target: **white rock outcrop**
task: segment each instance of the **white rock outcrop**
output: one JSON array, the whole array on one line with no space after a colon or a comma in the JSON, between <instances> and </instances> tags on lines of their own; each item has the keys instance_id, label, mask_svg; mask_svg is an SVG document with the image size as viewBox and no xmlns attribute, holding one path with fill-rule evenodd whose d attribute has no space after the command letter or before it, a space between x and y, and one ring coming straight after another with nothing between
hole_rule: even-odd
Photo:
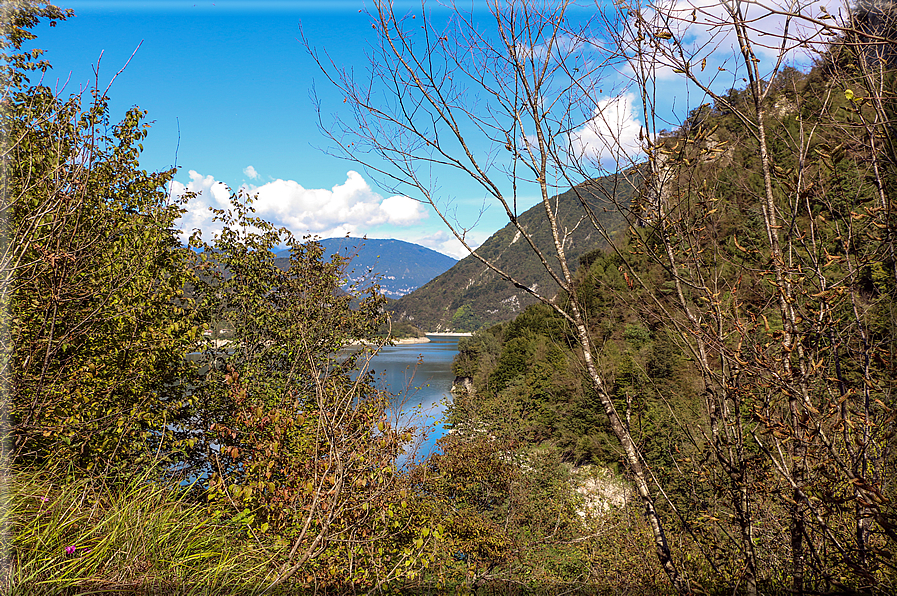
<instances>
[{"instance_id":1,"label":"white rock outcrop","mask_svg":"<svg viewBox=\"0 0 897 596\"><path fill-rule=\"evenodd\" d=\"M624 507L634 494L634 489L625 481L606 468L590 465L575 467L571 470L571 475L574 485L574 489L583 499L582 504L577 511L580 517L593 519L614 509Z\"/></svg>"}]
</instances>

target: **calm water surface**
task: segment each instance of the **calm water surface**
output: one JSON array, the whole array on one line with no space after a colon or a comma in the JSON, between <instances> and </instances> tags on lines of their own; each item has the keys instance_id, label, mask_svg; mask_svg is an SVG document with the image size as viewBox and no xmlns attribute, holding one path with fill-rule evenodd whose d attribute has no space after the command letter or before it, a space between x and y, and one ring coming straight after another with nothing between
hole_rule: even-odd
<instances>
[{"instance_id":1,"label":"calm water surface","mask_svg":"<svg viewBox=\"0 0 897 596\"><path fill-rule=\"evenodd\" d=\"M393 402L397 415L413 424L420 429L416 448L415 459L422 459L434 450L436 440L445 434L442 417L446 406L451 400L450 391L454 377L451 371L451 363L457 353L459 337L429 336L430 343L400 345L384 347L371 361L371 366L380 387L389 390L393 395Z\"/></svg>"}]
</instances>

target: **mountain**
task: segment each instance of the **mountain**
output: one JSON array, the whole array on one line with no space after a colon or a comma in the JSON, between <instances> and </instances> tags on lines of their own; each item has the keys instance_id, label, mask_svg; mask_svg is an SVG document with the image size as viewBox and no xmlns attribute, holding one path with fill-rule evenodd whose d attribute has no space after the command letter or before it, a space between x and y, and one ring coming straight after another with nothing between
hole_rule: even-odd
<instances>
[{"instance_id":1,"label":"mountain","mask_svg":"<svg viewBox=\"0 0 897 596\"><path fill-rule=\"evenodd\" d=\"M318 241L325 249L325 257L329 259L333 255L337 253L351 260L348 266L348 284L359 283L363 287L373 283L378 283L383 294L391 299L399 298L411 292L452 267L457 261L451 257L425 247L396 239L368 239L344 237L326 239ZM286 255L289 251L281 251Z\"/></svg>"},{"instance_id":2,"label":"mountain","mask_svg":"<svg viewBox=\"0 0 897 596\"><path fill-rule=\"evenodd\" d=\"M528 305L535 303L536 299L495 274L471 254L458 262L446 272L390 305L389 309L397 315L397 320L410 322L420 328L433 331L451 330L470 331L478 327L512 319ZM552 198L561 228L570 231L565 248L570 267L575 268L581 256L595 249L608 247L606 242L588 220L583 220L584 211L578 195L582 195L603 227L613 234L626 227L626 222L615 204L629 204L633 189L621 176L615 175L592 181ZM545 270L538 258L513 224L509 223L484 242L476 252L542 295L553 297L559 288ZM550 227L544 207L541 203L519 215L517 219L550 261L554 252Z\"/></svg>"}]
</instances>

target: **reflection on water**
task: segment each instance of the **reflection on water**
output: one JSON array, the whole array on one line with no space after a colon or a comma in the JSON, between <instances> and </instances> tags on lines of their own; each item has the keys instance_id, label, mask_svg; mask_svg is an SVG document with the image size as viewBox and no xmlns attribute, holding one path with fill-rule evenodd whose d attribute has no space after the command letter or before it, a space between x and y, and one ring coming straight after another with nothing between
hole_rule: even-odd
<instances>
[{"instance_id":1,"label":"reflection on water","mask_svg":"<svg viewBox=\"0 0 897 596\"><path fill-rule=\"evenodd\" d=\"M435 441L445 434L442 418L446 405L451 399L450 391L454 377L451 371L451 363L457 353L458 337L448 336L428 336L431 341L427 343L390 346L384 347L371 361L370 368L374 371L378 386L388 390L394 395L393 404L402 420L410 420L420 431L415 453L415 460L422 460L435 449Z\"/></svg>"}]
</instances>

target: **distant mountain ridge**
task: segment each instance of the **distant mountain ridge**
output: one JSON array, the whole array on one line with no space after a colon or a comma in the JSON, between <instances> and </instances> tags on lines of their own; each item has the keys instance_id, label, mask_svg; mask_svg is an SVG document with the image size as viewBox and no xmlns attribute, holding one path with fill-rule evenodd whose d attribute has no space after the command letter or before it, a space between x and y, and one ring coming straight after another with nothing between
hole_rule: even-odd
<instances>
[{"instance_id":1,"label":"distant mountain ridge","mask_svg":"<svg viewBox=\"0 0 897 596\"><path fill-rule=\"evenodd\" d=\"M486 267L471 254L459 261L449 270L389 306L398 321L406 321L428 331L470 331L478 327L512 319L536 299L523 290L516 288ZM548 297L554 297L560 289L541 264L538 258L513 224L509 223L489 238L477 249L478 253L512 275L523 284ZM588 220L583 220L585 213L577 192L572 189L553 198L560 228L569 231L565 249L569 266L575 269L581 256L597 248L607 247L607 243ZM626 228L626 221L616 204L629 204L633 194L632 186L619 175L612 175L581 185L578 190L604 228L614 234ZM554 253L550 227L544 206L540 203L516 217L549 259Z\"/></svg>"},{"instance_id":2,"label":"distant mountain ridge","mask_svg":"<svg viewBox=\"0 0 897 596\"><path fill-rule=\"evenodd\" d=\"M352 237L322 239L318 241L325 250L325 255L328 259L337 253L349 259L347 285L358 283L365 286L375 283L379 284L381 292L387 297L395 299L408 294L451 268L457 261L453 258L428 248L405 241L393 239L368 239Z\"/></svg>"}]
</instances>

